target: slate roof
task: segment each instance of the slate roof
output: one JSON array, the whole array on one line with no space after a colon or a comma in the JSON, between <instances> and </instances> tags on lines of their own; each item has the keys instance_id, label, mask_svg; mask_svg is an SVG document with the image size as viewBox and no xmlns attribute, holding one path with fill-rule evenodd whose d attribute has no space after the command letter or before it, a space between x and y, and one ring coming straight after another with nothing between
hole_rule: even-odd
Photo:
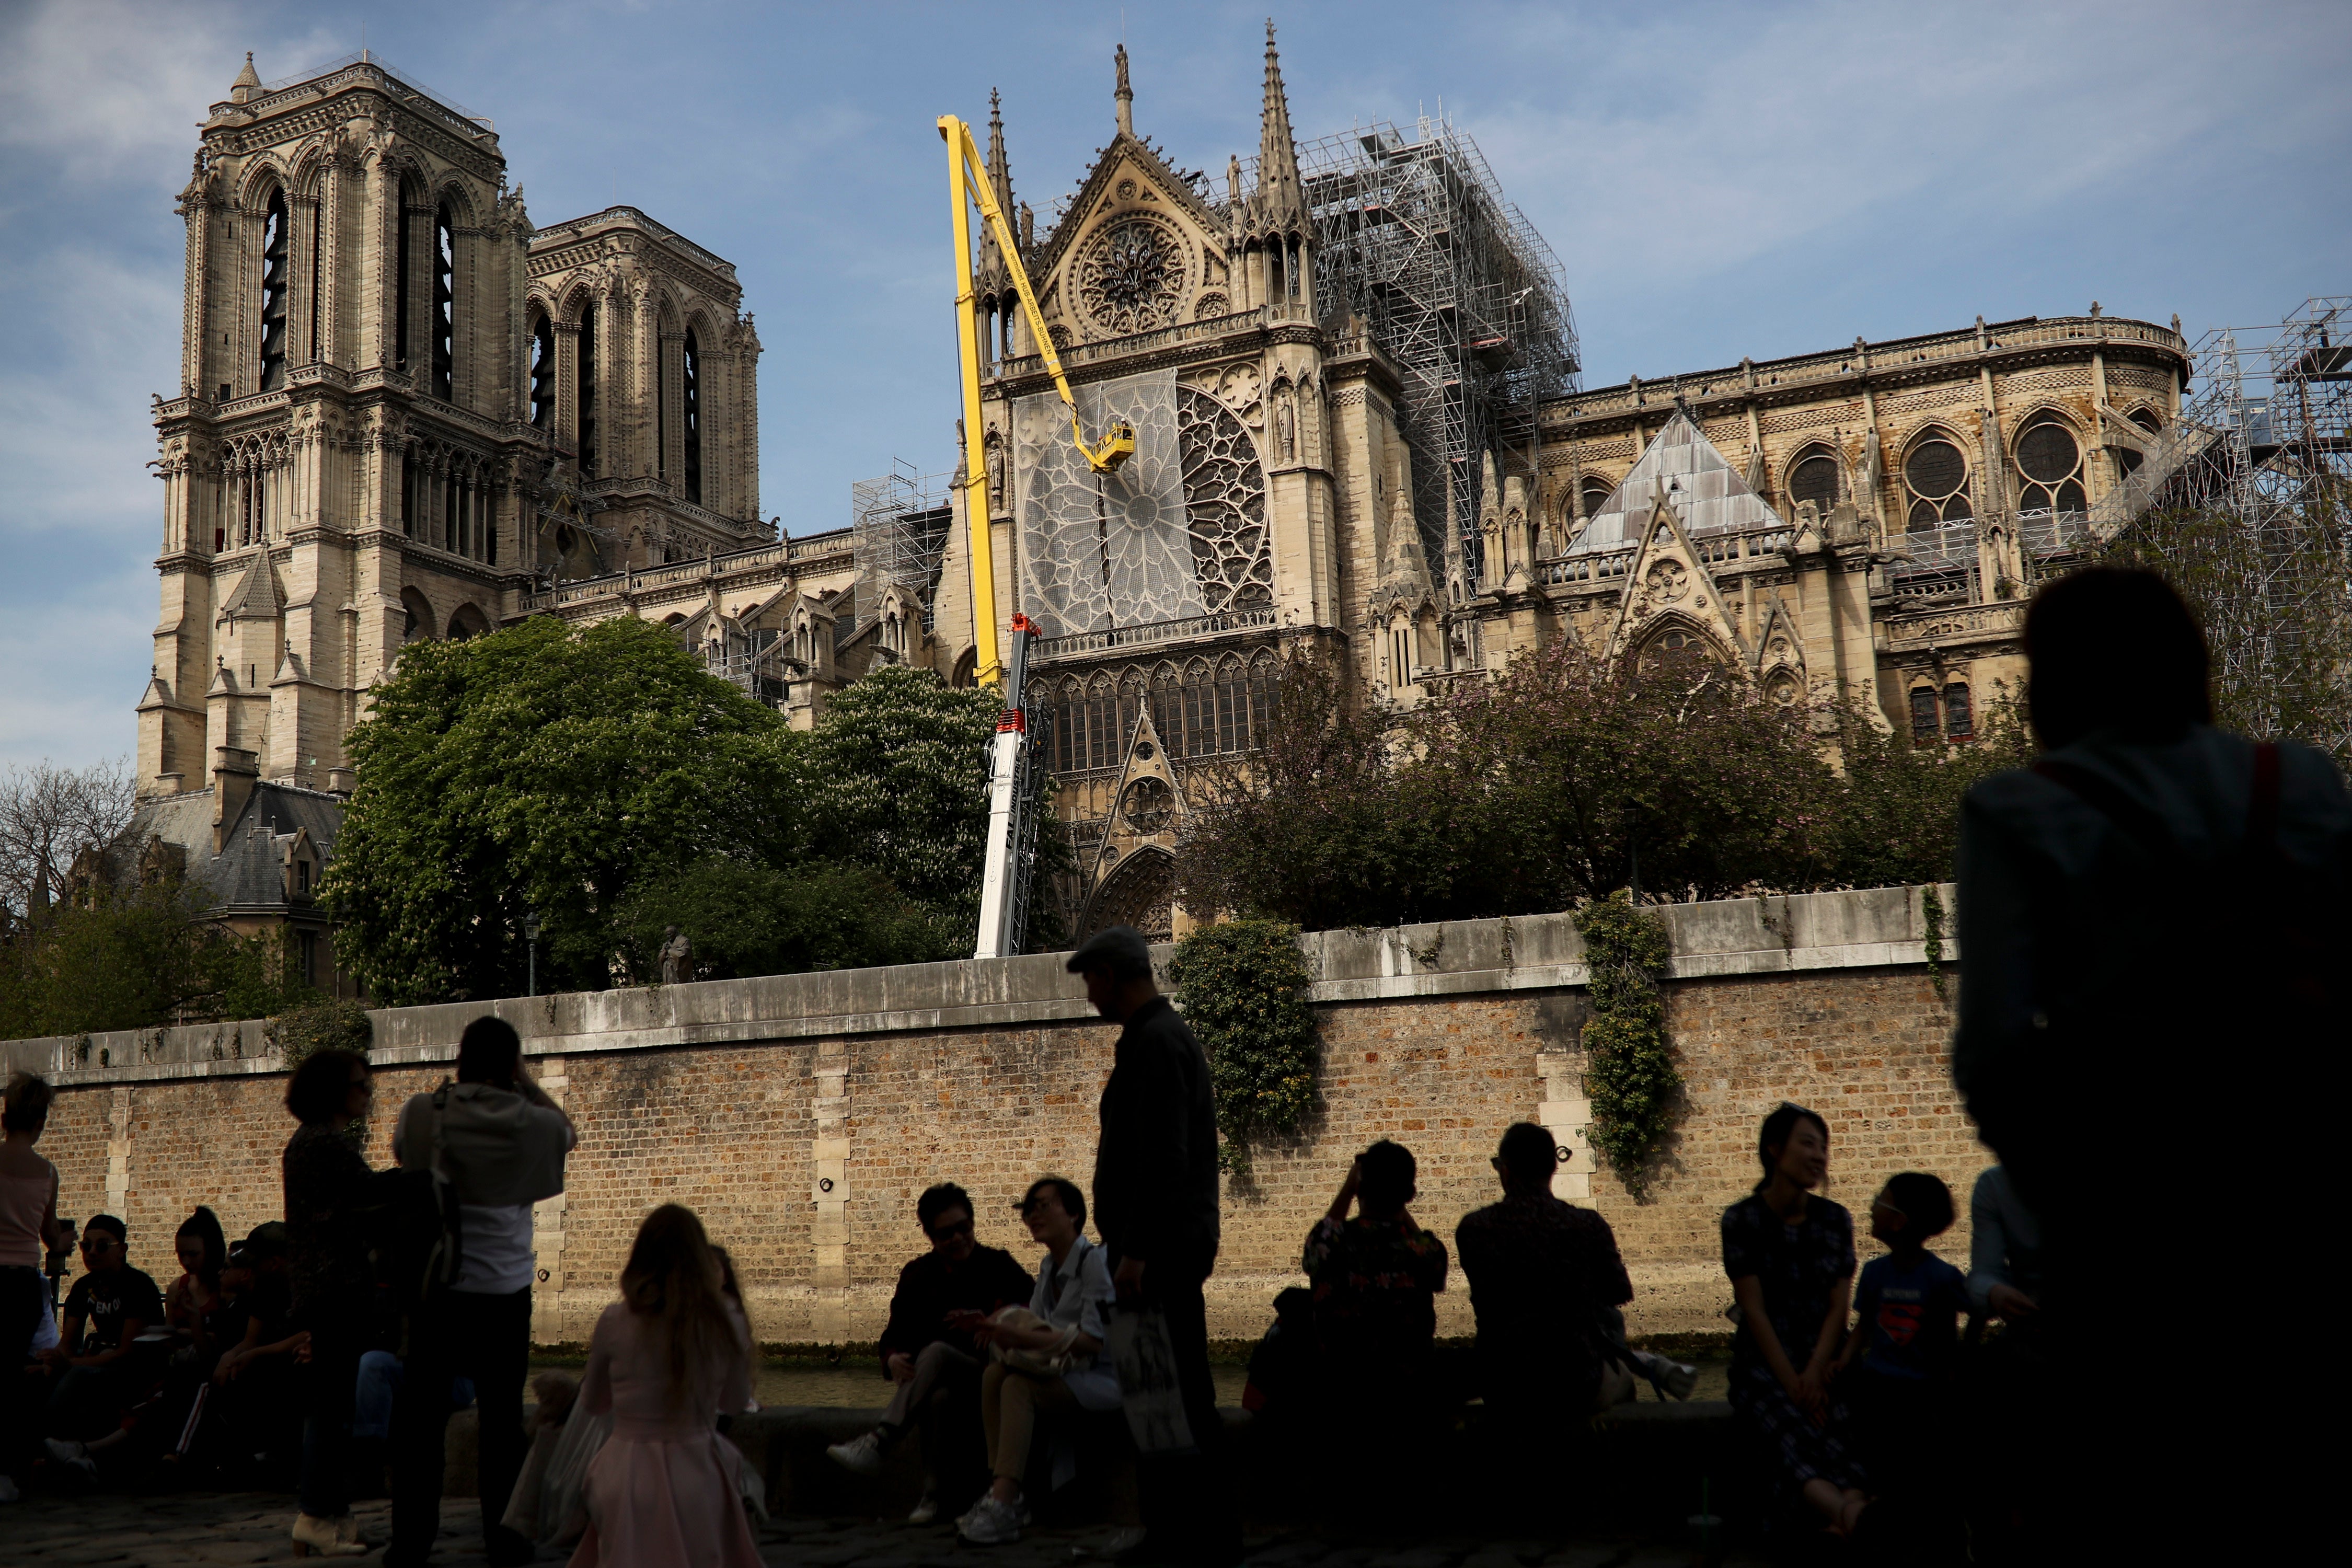
<instances>
[{"instance_id":1,"label":"slate roof","mask_svg":"<svg viewBox=\"0 0 2352 1568\"><path fill-rule=\"evenodd\" d=\"M209 889L216 909L256 911L289 910L284 870L287 844L306 827L322 868L331 859L345 806L339 795L278 782L256 783L220 854L213 853L214 789L208 788L143 802L134 816L131 827L132 843L143 843L150 835L184 848L188 879Z\"/></svg>"},{"instance_id":2,"label":"slate roof","mask_svg":"<svg viewBox=\"0 0 2352 1568\"><path fill-rule=\"evenodd\" d=\"M1663 488L1685 532L1690 537L1786 526L1783 521L1755 491L1684 412L1676 410L1570 548L1570 554L1612 550L1639 540L1650 517L1655 491Z\"/></svg>"}]
</instances>

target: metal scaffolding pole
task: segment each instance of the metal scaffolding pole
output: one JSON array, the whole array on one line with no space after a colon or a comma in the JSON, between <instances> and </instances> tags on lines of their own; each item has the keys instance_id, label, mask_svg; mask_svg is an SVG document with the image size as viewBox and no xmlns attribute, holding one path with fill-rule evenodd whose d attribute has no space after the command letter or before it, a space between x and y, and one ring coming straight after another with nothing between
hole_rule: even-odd
<instances>
[{"instance_id":1,"label":"metal scaffolding pole","mask_svg":"<svg viewBox=\"0 0 2352 1568\"><path fill-rule=\"evenodd\" d=\"M1303 145L1297 155L1314 232L1316 289L1328 321L1345 311L1358 315L1403 378L1403 432L1413 457L1413 505L1427 555L1456 600L1476 591L1483 569L1479 518L1483 455L1492 453L1502 468L1532 437L1539 400L1575 390L1580 365L1572 313L1559 260L1525 215L1507 200L1474 140L1444 120L1422 119L1411 138L1385 121Z\"/></svg>"}]
</instances>

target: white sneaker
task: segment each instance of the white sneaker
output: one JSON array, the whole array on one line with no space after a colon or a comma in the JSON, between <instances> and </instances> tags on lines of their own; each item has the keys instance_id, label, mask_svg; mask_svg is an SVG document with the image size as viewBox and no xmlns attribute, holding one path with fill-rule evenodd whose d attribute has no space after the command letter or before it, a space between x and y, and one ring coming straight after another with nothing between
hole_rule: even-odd
<instances>
[{"instance_id":1,"label":"white sneaker","mask_svg":"<svg viewBox=\"0 0 2352 1568\"><path fill-rule=\"evenodd\" d=\"M998 1500L992 1495L983 1497L959 1524L959 1534L963 1541L975 1544L988 1545L1013 1543L1021 1538L1021 1507Z\"/></svg>"},{"instance_id":2,"label":"white sneaker","mask_svg":"<svg viewBox=\"0 0 2352 1568\"><path fill-rule=\"evenodd\" d=\"M87 1477L95 1479L97 1472L95 1462L89 1456L84 1444L79 1442L47 1438L45 1443L47 1452L57 1461L78 1470Z\"/></svg>"},{"instance_id":3,"label":"white sneaker","mask_svg":"<svg viewBox=\"0 0 2352 1568\"><path fill-rule=\"evenodd\" d=\"M908 1522L912 1525L920 1526L931 1524L937 1518L941 1508L937 1493L926 1491L908 1517Z\"/></svg>"},{"instance_id":4,"label":"white sneaker","mask_svg":"<svg viewBox=\"0 0 2352 1568\"><path fill-rule=\"evenodd\" d=\"M829 1446L825 1451L830 1458L852 1473L869 1478L879 1474L885 1458L879 1434L870 1431L847 1441Z\"/></svg>"},{"instance_id":5,"label":"white sneaker","mask_svg":"<svg viewBox=\"0 0 2352 1568\"><path fill-rule=\"evenodd\" d=\"M1677 1401L1688 1400L1696 1387L1698 1369L1695 1365L1676 1363L1666 1357L1654 1353L1644 1353L1643 1370L1654 1388L1663 1398L1669 1396Z\"/></svg>"}]
</instances>

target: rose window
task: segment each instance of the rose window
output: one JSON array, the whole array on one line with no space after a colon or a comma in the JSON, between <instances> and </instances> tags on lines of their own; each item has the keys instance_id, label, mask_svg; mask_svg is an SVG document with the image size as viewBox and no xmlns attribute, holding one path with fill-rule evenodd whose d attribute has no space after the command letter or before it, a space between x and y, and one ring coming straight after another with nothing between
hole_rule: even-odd
<instances>
[{"instance_id":1,"label":"rose window","mask_svg":"<svg viewBox=\"0 0 2352 1568\"><path fill-rule=\"evenodd\" d=\"M1967 488L1968 471L1965 459L1955 443L1935 437L1915 446L1905 462L1904 478L1909 499L1906 522L1908 529L1924 529L1970 520L1972 512Z\"/></svg>"},{"instance_id":2,"label":"rose window","mask_svg":"<svg viewBox=\"0 0 2352 1568\"><path fill-rule=\"evenodd\" d=\"M1138 834L1152 835L1165 831L1173 820L1175 806L1172 792L1165 782L1156 777L1145 777L1131 782L1125 793L1123 813L1129 826Z\"/></svg>"},{"instance_id":3,"label":"rose window","mask_svg":"<svg viewBox=\"0 0 2352 1568\"><path fill-rule=\"evenodd\" d=\"M1076 268L1079 297L1090 317L1102 328L1118 336L1152 330L1174 322L1187 281L1187 262L1183 244L1170 228L1152 219L1137 215L1121 220L1097 236L1083 253Z\"/></svg>"}]
</instances>

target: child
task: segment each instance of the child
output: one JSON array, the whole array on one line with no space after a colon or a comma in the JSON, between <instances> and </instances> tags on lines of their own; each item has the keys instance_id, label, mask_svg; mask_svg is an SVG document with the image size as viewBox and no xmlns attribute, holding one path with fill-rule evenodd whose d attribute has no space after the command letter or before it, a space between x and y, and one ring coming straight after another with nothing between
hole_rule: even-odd
<instances>
[{"instance_id":1,"label":"child","mask_svg":"<svg viewBox=\"0 0 2352 1568\"><path fill-rule=\"evenodd\" d=\"M1863 1457L1877 1495L1920 1499L1934 1493L1944 1467L1958 1338L1956 1318L1969 1307L1966 1274L1927 1250L1927 1243L1953 1223L1953 1202L1947 1185L1933 1174L1906 1172L1891 1178L1871 1205L1871 1235L1890 1250L1862 1268L1856 1296L1857 1321L1837 1362L1839 1373L1860 1363L1853 1382Z\"/></svg>"}]
</instances>

